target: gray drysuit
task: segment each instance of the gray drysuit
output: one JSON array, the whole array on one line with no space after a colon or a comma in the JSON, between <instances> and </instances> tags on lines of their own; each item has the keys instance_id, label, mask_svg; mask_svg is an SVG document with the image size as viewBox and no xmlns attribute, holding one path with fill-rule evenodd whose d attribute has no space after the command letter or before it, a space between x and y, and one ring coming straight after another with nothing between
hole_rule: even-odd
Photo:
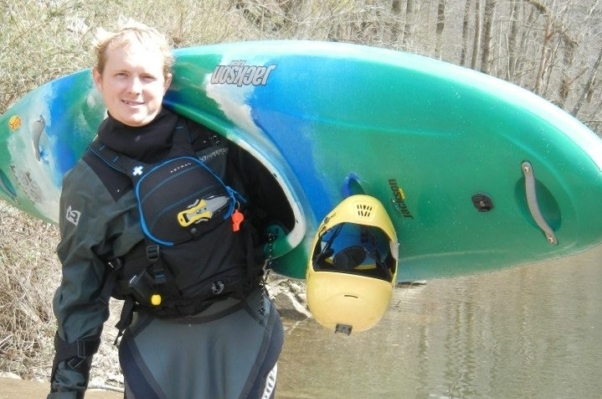
<instances>
[{"instance_id":1,"label":"gray drysuit","mask_svg":"<svg viewBox=\"0 0 602 399\"><path fill-rule=\"evenodd\" d=\"M258 285L246 301L230 298L214 304L199 314L178 319L159 319L147 314L135 314L133 323L124 335L120 347L120 360L126 383L126 399L147 399L158 398L175 399L202 398L206 399L269 398L273 396L276 364L282 345L283 336L282 327L277 311ZM115 173L105 176L97 174L101 161L89 153L65 176L61 200L60 221L61 241L56 250L62 265L63 278L54 298L54 309L58 324L56 351L64 347L71 348L66 360L57 356L48 399L82 399L87 386L89 369L103 326L109 315L108 305L99 299L108 273L106 260L124 256L144 238L138 213L138 206L128 178ZM109 117L99 129L99 137L104 144L131 157L154 163L169 151L173 130L179 117L164 109L152 123L140 128L130 128ZM222 144L196 152L214 172L230 184L242 184L242 177L234 178L229 164L231 148L222 139ZM191 132L196 144L197 131L207 130L193 123ZM213 248L201 248L209 252Z\"/></svg>"}]
</instances>

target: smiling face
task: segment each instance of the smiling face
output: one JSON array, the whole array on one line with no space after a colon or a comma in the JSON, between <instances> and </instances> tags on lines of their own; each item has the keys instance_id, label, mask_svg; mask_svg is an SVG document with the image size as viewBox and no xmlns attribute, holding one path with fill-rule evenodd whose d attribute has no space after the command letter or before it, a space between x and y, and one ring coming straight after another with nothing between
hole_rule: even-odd
<instances>
[{"instance_id":1,"label":"smiling face","mask_svg":"<svg viewBox=\"0 0 602 399\"><path fill-rule=\"evenodd\" d=\"M132 40L121 44L108 47L105 54L106 58L102 71L95 67L92 72L95 84L101 94L110 115L123 124L134 127L144 126L152 121L161 110L164 95L171 82L171 74L165 74L165 59L160 50L143 44L136 40Z\"/></svg>"}]
</instances>

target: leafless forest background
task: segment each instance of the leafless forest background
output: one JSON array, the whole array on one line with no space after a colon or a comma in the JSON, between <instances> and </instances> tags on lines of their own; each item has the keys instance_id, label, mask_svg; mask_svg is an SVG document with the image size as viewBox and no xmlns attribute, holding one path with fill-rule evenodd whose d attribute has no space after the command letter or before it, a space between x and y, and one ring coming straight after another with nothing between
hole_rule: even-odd
<instances>
[{"instance_id":1,"label":"leafless forest background","mask_svg":"<svg viewBox=\"0 0 602 399\"><path fill-rule=\"evenodd\" d=\"M90 43L97 27L110 28L119 17L131 17L154 26L167 33L177 48L226 41L274 39L332 40L364 44L416 53L481 71L520 85L553 102L579 119L595 131L602 133L602 95L599 72L602 61L602 0L202 0L115 0L99 1L77 0L0 0L2 27L0 31L0 114L30 90L50 80L92 65ZM50 370L54 324L51 307L52 294L60 278L60 267L53 252L58 238L54 227L28 217L0 203L0 371L10 371L24 378L45 378Z\"/></svg>"},{"instance_id":2,"label":"leafless forest background","mask_svg":"<svg viewBox=\"0 0 602 399\"><path fill-rule=\"evenodd\" d=\"M598 74L602 60L602 0L257 0L138 0L134 1L118 0L92 2L81 0L0 0L4 23L0 32L0 114L28 91L49 80L91 65L90 42L97 26L110 27L120 16L133 17L167 32L177 47L181 47L227 41L267 39L292 39L333 40L358 43L417 53L481 71L520 85L553 102L598 132L602 131L602 93Z\"/></svg>"}]
</instances>

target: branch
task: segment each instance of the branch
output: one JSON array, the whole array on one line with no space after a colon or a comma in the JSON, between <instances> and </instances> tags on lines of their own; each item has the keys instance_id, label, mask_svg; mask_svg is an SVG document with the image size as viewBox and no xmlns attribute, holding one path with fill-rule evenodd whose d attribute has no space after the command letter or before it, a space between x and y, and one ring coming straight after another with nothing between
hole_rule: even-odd
<instances>
[{"instance_id":1,"label":"branch","mask_svg":"<svg viewBox=\"0 0 602 399\"><path fill-rule=\"evenodd\" d=\"M581 96L572 111L571 114L576 117L583 104L590 93L593 89L593 85L595 81L597 72L599 68L602 63L602 50L601 48L598 58L593 67L587 82L581 95Z\"/></svg>"}]
</instances>

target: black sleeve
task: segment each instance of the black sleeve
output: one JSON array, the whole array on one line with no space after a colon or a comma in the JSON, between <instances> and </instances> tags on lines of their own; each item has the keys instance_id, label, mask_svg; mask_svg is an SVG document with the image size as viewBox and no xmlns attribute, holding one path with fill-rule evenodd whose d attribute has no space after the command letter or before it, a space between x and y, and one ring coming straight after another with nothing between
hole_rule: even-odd
<instances>
[{"instance_id":1,"label":"black sleeve","mask_svg":"<svg viewBox=\"0 0 602 399\"><path fill-rule=\"evenodd\" d=\"M260 231L264 231L269 224L278 224L287 231L291 230L294 225L294 217L285 194L274 176L264 165L245 150L231 143L228 155L228 163L229 167L227 178L234 188L244 194L247 200L247 205L251 210L255 227Z\"/></svg>"}]
</instances>

